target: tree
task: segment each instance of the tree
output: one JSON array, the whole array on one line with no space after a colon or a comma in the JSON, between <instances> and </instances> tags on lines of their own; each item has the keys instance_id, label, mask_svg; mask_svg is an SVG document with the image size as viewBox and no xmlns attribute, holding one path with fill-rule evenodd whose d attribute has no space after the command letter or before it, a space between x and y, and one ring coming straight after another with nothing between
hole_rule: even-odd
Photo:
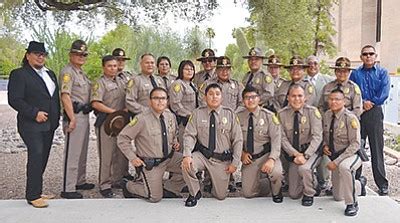
<instances>
[{"instance_id":1,"label":"tree","mask_svg":"<svg viewBox=\"0 0 400 223\"><path fill-rule=\"evenodd\" d=\"M207 28L206 31L206 35L209 41L208 44L208 48L212 48L212 39L215 38L215 33L213 29L211 28Z\"/></svg>"}]
</instances>

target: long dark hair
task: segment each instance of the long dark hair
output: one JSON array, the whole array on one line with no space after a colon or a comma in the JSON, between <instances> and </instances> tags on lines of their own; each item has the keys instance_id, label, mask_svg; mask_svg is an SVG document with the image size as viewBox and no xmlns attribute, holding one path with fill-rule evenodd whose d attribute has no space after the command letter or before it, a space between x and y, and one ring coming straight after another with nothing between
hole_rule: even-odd
<instances>
[{"instance_id":1,"label":"long dark hair","mask_svg":"<svg viewBox=\"0 0 400 223\"><path fill-rule=\"evenodd\" d=\"M183 70L186 65L188 65L192 67L193 69L194 75L195 73L195 67L192 61L188 60L183 60L182 62L181 60L178 70L178 75L177 79L179 79L183 80ZM193 77L189 80L191 81L193 80L194 76L193 74Z\"/></svg>"},{"instance_id":2,"label":"long dark hair","mask_svg":"<svg viewBox=\"0 0 400 223\"><path fill-rule=\"evenodd\" d=\"M26 56L27 53L25 53L21 63L21 66L25 66L30 64L29 63Z\"/></svg>"}]
</instances>

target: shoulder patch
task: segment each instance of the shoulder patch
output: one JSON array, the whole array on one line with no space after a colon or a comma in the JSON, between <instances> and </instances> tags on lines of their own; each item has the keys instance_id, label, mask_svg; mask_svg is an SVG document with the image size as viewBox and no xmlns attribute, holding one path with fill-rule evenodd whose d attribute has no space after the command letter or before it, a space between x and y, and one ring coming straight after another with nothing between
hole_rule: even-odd
<instances>
[{"instance_id":1,"label":"shoulder patch","mask_svg":"<svg viewBox=\"0 0 400 223\"><path fill-rule=\"evenodd\" d=\"M357 118L353 118L351 121L351 125L353 129L358 129L358 123L356 119Z\"/></svg>"},{"instance_id":2,"label":"shoulder patch","mask_svg":"<svg viewBox=\"0 0 400 223\"><path fill-rule=\"evenodd\" d=\"M271 76L267 75L266 74L265 80L267 84L268 82L268 84L272 83L272 79Z\"/></svg>"},{"instance_id":3,"label":"shoulder patch","mask_svg":"<svg viewBox=\"0 0 400 223\"><path fill-rule=\"evenodd\" d=\"M309 85L307 89L308 93L311 94L314 92L314 88L313 85Z\"/></svg>"},{"instance_id":4,"label":"shoulder patch","mask_svg":"<svg viewBox=\"0 0 400 223\"><path fill-rule=\"evenodd\" d=\"M275 114L272 115L272 120L275 125L279 125L280 123L278 116Z\"/></svg>"},{"instance_id":5,"label":"shoulder patch","mask_svg":"<svg viewBox=\"0 0 400 223\"><path fill-rule=\"evenodd\" d=\"M69 83L71 79L71 74L67 73L65 73L63 77L63 82L65 83Z\"/></svg>"},{"instance_id":6,"label":"shoulder patch","mask_svg":"<svg viewBox=\"0 0 400 223\"><path fill-rule=\"evenodd\" d=\"M130 79L127 84L127 86L129 89L133 87L134 83L134 80L132 79Z\"/></svg>"},{"instance_id":7,"label":"shoulder patch","mask_svg":"<svg viewBox=\"0 0 400 223\"><path fill-rule=\"evenodd\" d=\"M188 119L189 120L187 121L192 123L193 115L191 114Z\"/></svg>"},{"instance_id":8,"label":"shoulder patch","mask_svg":"<svg viewBox=\"0 0 400 223\"><path fill-rule=\"evenodd\" d=\"M358 85L356 83L355 85L355 90L356 94L360 95L361 93L361 91Z\"/></svg>"},{"instance_id":9,"label":"shoulder patch","mask_svg":"<svg viewBox=\"0 0 400 223\"><path fill-rule=\"evenodd\" d=\"M200 85L199 90L203 90L203 89L205 86L205 82L204 82Z\"/></svg>"},{"instance_id":10,"label":"shoulder patch","mask_svg":"<svg viewBox=\"0 0 400 223\"><path fill-rule=\"evenodd\" d=\"M138 121L138 119L139 118L135 117L130 121L129 126L131 126L131 127L136 125Z\"/></svg>"},{"instance_id":11,"label":"shoulder patch","mask_svg":"<svg viewBox=\"0 0 400 223\"><path fill-rule=\"evenodd\" d=\"M96 83L93 84L92 89L93 91L97 91L99 89L99 85L97 81Z\"/></svg>"},{"instance_id":12,"label":"shoulder patch","mask_svg":"<svg viewBox=\"0 0 400 223\"><path fill-rule=\"evenodd\" d=\"M240 124L240 120L238 116L236 114L236 120L238 124Z\"/></svg>"},{"instance_id":13,"label":"shoulder patch","mask_svg":"<svg viewBox=\"0 0 400 223\"><path fill-rule=\"evenodd\" d=\"M321 119L321 114L318 109L316 109L314 110L315 116L319 119Z\"/></svg>"},{"instance_id":14,"label":"shoulder patch","mask_svg":"<svg viewBox=\"0 0 400 223\"><path fill-rule=\"evenodd\" d=\"M181 91L181 87L180 83L175 83L174 88L173 88L176 93L179 93Z\"/></svg>"}]
</instances>

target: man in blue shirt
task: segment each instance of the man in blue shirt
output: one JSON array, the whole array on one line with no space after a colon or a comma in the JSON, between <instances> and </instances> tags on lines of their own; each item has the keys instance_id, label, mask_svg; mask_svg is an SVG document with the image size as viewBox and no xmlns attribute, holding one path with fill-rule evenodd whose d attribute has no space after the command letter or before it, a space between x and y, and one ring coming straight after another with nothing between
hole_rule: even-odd
<instances>
[{"instance_id":1,"label":"man in blue shirt","mask_svg":"<svg viewBox=\"0 0 400 223\"><path fill-rule=\"evenodd\" d=\"M352 72L350 79L351 80L358 84L361 89L362 95L364 113L361 116L361 136L364 140L368 137L370 146L372 166L374 180L379 189L379 193L382 197L388 194L388 181L386 178L383 151L384 144L383 133L383 117L382 106L385 100L388 98L390 86L390 80L387 70L376 63L377 54L375 49L372 45L367 45L362 48L360 57L364 64Z\"/></svg>"}]
</instances>

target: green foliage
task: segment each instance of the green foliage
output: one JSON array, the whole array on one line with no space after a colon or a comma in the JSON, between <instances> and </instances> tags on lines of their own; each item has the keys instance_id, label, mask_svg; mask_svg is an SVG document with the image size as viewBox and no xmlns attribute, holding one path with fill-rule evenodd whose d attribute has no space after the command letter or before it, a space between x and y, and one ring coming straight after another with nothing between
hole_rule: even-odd
<instances>
[{"instance_id":1,"label":"green foliage","mask_svg":"<svg viewBox=\"0 0 400 223\"><path fill-rule=\"evenodd\" d=\"M226 48L225 55L230 58L232 65L232 77L237 80L240 81L243 79L244 75L248 70L247 60L242 59L243 55L242 52L236 44L229 44Z\"/></svg>"},{"instance_id":2,"label":"green foliage","mask_svg":"<svg viewBox=\"0 0 400 223\"><path fill-rule=\"evenodd\" d=\"M0 75L3 75L8 76L12 70L20 66L25 53L25 49L24 45L20 43L13 38L9 37L3 37L1 38L0 39Z\"/></svg>"}]
</instances>

